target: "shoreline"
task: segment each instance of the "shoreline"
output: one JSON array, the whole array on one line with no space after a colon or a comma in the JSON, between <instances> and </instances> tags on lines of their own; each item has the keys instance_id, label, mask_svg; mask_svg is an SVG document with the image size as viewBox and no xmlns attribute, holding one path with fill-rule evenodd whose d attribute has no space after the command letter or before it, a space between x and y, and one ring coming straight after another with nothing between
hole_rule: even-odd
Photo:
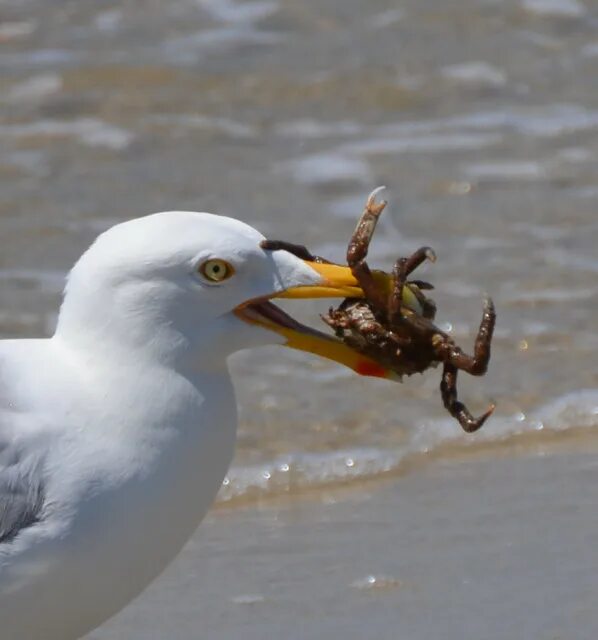
<instances>
[{"instance_id":1,"label":"shoreline","mask_svg":"<svg viewBox=\"0 0 598 640\"><path fill-rule=\"evenodd\" d=\"M355 469L355 463L345 474L326 478L315 478L311 484L308 478L298 482L289 481L276 483L276 478L269 477L270 484L261 478L263 485L234 488L223 487L216 501L212 507L212 511L228 511L253 506L285 504L295 500L307 501L316 500L321 492L348 492L383 485L409 474L418 473L432 464L458 462L468 463L489 457L532 456L549 455L553 452L568 453L598 452L598 430L593 425L563 429L552 429L505 434L496 439L481 439L456 433L455 439L448 439L437 444L432 450L397 452L386 456L386 460L392 457L392 463L382 461L371 470ZM367 459L379 453L382 457L387 453L368 448L332 452L329 457L319 454L299 454L299 458L312 457L324 464L329 460L349 459L358 464L360 455ZM230 478L249 477L258 478L264 473L270 474L269 470L284 463L287 468L290 457L249 467L231 467Z\"/></svg>"}]
</instances>

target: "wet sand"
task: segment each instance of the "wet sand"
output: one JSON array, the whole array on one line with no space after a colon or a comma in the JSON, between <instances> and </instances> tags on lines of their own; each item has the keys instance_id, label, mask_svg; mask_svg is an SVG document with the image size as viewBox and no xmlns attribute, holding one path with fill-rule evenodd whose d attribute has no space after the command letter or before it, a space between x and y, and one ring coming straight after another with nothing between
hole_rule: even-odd
<instances>
[{"instance_id":1,"label":"wet sand","mask_svg":"<svg viewBox=\"0 0 598 640\"><path fill-rule=\"evenodd\" d=\"M491 454L443 458L388 481L364 484L349 491L330 491L310 498L269 502L234 510L213 511L173 566L137 601L114 620L89 636L90 640L188 640L194 638L217 640L277 638L300 640L323 638L413 640L476 638L482 640L592 640L598 636L598 509L598 439L590 434L545 448L539 439L532 447L505 446Z\"/></svg>"}]
</instances>

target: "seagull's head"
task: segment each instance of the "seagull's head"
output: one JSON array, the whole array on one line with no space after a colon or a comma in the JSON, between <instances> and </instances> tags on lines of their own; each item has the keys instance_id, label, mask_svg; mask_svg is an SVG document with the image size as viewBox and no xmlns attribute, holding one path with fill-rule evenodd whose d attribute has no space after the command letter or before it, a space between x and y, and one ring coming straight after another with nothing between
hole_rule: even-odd
<instances>
[{"instance_id":1,"label":"seagull's head","mask_svg":"<svg viewBox=\"0 0 598 640\"><path fill-rule=\"evenodd\" d=\"M273 303L273 298L353 297L363 295L348 267L304 260L284 250L273 251L263 247L265 237L249 225L231 218L198 212L163 212L118 224L99 236L70 272L55 334L81 348L87 344L106 345L106 350L121 348L132 351L139 357L157 357L164 360L199 364L198 354L213 367L237 350L265 344L281 344L325 357L342 363L361 373L386 377L388 372L352 350L333 337L300 324Z\"/></svg>"}]
</instances>

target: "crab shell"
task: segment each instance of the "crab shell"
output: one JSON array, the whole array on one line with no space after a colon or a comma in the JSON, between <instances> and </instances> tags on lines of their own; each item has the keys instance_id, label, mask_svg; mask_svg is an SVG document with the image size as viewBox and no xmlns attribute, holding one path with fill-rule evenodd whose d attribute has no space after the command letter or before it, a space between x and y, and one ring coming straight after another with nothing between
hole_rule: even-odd
<instances>
[{"instance_id":1,"label":"crab shell","mask_svg":"<svg viewBox=\"0 0 598 640\"><path fill-rule=\"evenodd\" d=\"M391 369L400 377L420 373L439 364L432 342L407 333L401 335L400 328L389 328L383 317L379 317L368 302L362 299L346 299L337 309L330 309L327 315L323 316L324 321L333 328L336 336L353 349L373 359L382 365ZM402 308L404 314L416 314L431 320L434 316L436 308L433 300L425 296L416 285L410 283L405 286L403 299L406 304ZM397 343L397 335L400 335L401 347ZM408 290L412 296L405 295Z\"/></svg>"}]
</instances>

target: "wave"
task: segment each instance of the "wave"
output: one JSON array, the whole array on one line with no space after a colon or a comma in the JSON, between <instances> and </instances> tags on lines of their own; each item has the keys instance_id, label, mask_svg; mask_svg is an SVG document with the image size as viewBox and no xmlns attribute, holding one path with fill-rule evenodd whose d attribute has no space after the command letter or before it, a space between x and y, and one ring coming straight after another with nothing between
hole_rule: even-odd
<instances>
[{"instance_id":1,"label":"wave","mask_svg":"<svg viewBox=\"0 0 598 640\"><path fill-rule=\"evenodd\" d=\"M505 416L497 416L473 437L460 432L454 420L448 418L421 424L406 444L394 449L363 448L321 453L299 453L285 456L257 465L233 467L223 483L217 502L228 505L258 501L287 494L300 494L315 490L329 489L402 473L413 465L447 454L480 452L490 445L502 445L526 437L536 444L542 442L538 438L554 440L560 435L584 432L598 425L598 390L585 389L568 393L543 405L528 415L521 413Z\"/></svg>"}]
</instances>

